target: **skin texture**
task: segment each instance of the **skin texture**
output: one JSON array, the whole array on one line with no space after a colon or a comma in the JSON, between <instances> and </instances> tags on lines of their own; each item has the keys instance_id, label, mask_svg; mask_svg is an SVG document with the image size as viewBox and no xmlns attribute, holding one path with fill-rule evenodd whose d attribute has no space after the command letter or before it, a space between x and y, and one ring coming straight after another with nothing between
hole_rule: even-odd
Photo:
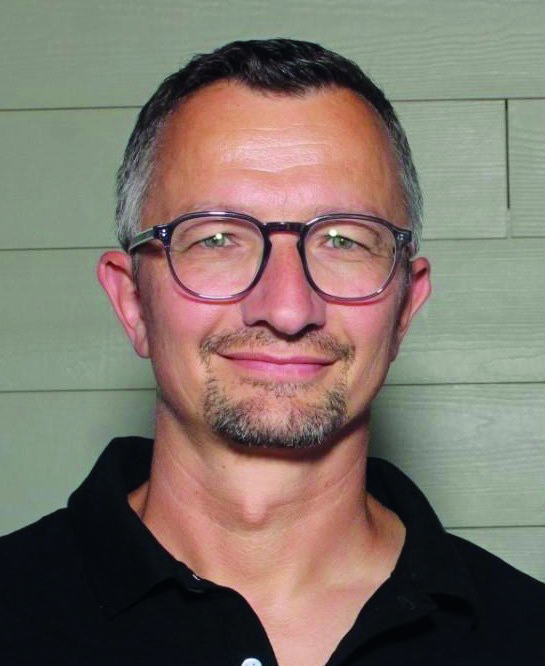
<instances>
[{"instance_id":1,"label":"skin texture","mask_svg":"<svg viewBox=\"0 0 545 666\"><path fill-rule=\"evenodd\" d=\"M163 546L202 576L236 589L248 600L264 624L280 663L324 664L367 599L391 573L403 544L404 529L399 519L364 492L370 404L382 384L413 317L429 294L429 264L422 258L412 261L410 287L401 270L380 299L355 306L325 301L307 284L292 234L272 234L273 251L263 277L251 293L237 302L220 304L198 302L184 294L171 277L161 248L148 248L140 258L138 285L133 282L129 258L121 252L107 252L99 262L98 275L138 355L151 358L158 384L155 449L150 481L130 496L130 503ZM304 220L329 212L359 212L380 216L399 226L408 226L389 138L377 114L349 91L332 88L298 97L264 94L230 82L219 82L195 93L168 121L162 135L153 185L145 209L143 228L169 221L183 212L198 210L237 210L263 220ZM211 385L226 403L245 407L254 430L276 432L278 445L271 449L247 449L225 439L211 423L209 406ZM278 444L294 429L321 410L334 390L343 394L342 426L319 446L296 451Z\"/></svg>"}]
</instances>

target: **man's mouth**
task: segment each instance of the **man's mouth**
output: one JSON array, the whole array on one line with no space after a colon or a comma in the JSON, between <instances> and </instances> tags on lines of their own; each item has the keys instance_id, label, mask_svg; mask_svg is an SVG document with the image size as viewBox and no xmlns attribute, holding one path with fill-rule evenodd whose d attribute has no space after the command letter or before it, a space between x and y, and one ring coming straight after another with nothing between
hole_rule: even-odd
<instances>
[{"instance_id":1,"label":"man's mouth","mask_svg":"<svg viewBox=\"0 0 545 666\"><path fill-rule=\"evenodd\" d=\"M288 354L288 355L268 353L261 351L231 351L217 354L232 363L233 367L249 374L267 378L288 381L304 381L316 378L328 367L332 365L337 359L311 354Z\"/></svg>"}]
</instances>

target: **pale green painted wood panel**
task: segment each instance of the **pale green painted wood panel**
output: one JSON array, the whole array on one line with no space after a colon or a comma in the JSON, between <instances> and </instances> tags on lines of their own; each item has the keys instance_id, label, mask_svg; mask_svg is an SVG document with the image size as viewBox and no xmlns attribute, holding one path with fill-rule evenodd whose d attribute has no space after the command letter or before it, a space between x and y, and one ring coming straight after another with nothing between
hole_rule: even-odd
<instances>
[{"instance_id":1,"label":"pale green painted wood panel","mask_svg":"<svg viewBox=\"0 0 545 666\"><path fill-rule=\"evenodd\" d=\"M517 100L509 102L509 137L510 191L512 222L512 231L514 236L545 236L545 100Z\"/></svg>"},{"instance_id":2,"label":"pale green painted wood panel","mask_svg":"<svg viewBox=\"0 0 545 666\"><path fill-rule=\"evenodd\" d=\"M372 454L392 461L407 473L425 493L445 525L456 527L476 525L545 525L545 384L494 384L490 385L400 386L385 386L377 401L372 416Z\"/></svg>"},{"instance_id":3,"label":"pale green painted wood panel","mask_svg":"<svg viewBox=\"0 0 545 666\"><path fill-rule=\"evenodd\" d=\"M83 480L108 442L115 436L128 435L152 436L152 417L155 391L73 392L0 394L0 421L2 425L2 436L0 442L0 534L14 530L66 504L68 496Z\"/></svg>"},{"instance_id":4,"label":"pale green painted wood panel","mask_svg":"<svg viewBox=\"0 0 545 666\"><path fill-rule=\"evenodd\" d=\"M419 484L445 524L456 529L473 526L545 524L545 509L543 479L545 472L545 385L491 386L470 386L451 387L387 387L377 400L373 416L373 454L391 459ZM0 446L0 532L13 529L63 505L70 492L81 482L106 444L112 437L133 434L151 436L154 391L79 391L75 392L0 393L0 417L3 425Z\"/></svg>"},{"instance_id":5,"label":"pale green painted wood panel","mask_svg":"<svg viewBox=\"0 0 545 666\"><path fill-rule=\"evenodd\" d=\"M321 41L357 60L385 86L390 96L399 99L470 98L545 95L545 4L539 0L413 0L346 0L334 6L324 0L289 1L237 0L225 4L212 0L114 0L90 3L83 0L4 0L0 33L0 73L3 108L19 108L130 105L140 105L159 80L194 53L204 51L232 39L286 36Z\"/></svg>"},{"instance_id":6,"label":"pale green painted wood panel","mask_svg":"<svg viewBox=\"0 0 545 666\"><path fill-rule=\"evenodd\" d=\"M101 251L95 250L0 251L0 282L4 288L0 292L0 310L4 315L0 333L0 390L119 388L148 388L154 385L149 363L137 357L124 335L95 276L95 266Z\"/></svg>"},{"instance_id":7,"label":"pale green painted wood panel","mask_svg":"<svg viewBox=\"0 0 545 666\"><path fill-rule=\"evenodd\" d=\"M430 241L425 249L432 261L435 290L431 301L417 318L392 370L389 381L396 384L537 381L545 381L545 261L545 241L525 240ZM0 390L148 388L153 385L148 364L134 355L95 279L94 266L99 254L98 250L34 250L0 252L0 310L4 318L0 330Z\"/></svg>"},{"instance_id":8,"label":"pale green painted wood panel","mask_svg":"<svg viewBox=\"0 0 545 666\"><path fill-rule=\"evenodd\" d=\"M418 315L390 375L390 380L395 383L519 382L545 380L545 264L545 242L538 240L502 240L472 241L449 242L431 241L425 244L422 253L431 259L433 292L429 302Z\"/></svg>"},{"instance_id":9,"label":"pale green painted wood panel","mask_svg":"<svg viewBox=\"0 0 545 666\"><path fill-rule=\"evenodd\" d=\"M77 247L109 246L115 243L114 222L114 197L115 175L137 111L128 109L94 110L8 112L0 113L0 135L1 139L0 162L0 198L2 202L1 237L0 243L2 248Z\"/></svg>"},{"instance_id":10,"label":"pale green painted wood panel","mask_svg":"<svg viewBox=\"0 0 545 666\"><path fill-rule=\"evenodd\" d=\"M114 190L115 173L136 115L133 109L98 109L90 110L9 112L0 113L0 171L3 175L0 186L3 214L0 223L0 248L21 248L105 247L113 244ZM441 238L497 237L505 235L506 198L505 185L504 106L499 102L456 103L403 103L399 105L414 151L426 198L425 238Z\"/></svg>"},{"instance_id":11,"label":"pale green painted wood panel","mask_svg":"<svg viewBox=\"0 0 545 666\"><path fill-rule=\"evenodd\" d=\"M497 555L516 568L545 583L545 527L521 528L513 528L476 528L449 530L454 534L474 543Z\"/></svg>"},{"instance_id":12,"label":"pale green painted wood panel","mask_svg":"<svg viewBox=\"0 0 545 666\"><path fill-rule=\"evenodd\" d=\"M397 107L412 149L424 196L424 239L501 237L506 236L507 208L505 125L504 102L458 102L399 103Z\"/></svg>"}]
</instances>

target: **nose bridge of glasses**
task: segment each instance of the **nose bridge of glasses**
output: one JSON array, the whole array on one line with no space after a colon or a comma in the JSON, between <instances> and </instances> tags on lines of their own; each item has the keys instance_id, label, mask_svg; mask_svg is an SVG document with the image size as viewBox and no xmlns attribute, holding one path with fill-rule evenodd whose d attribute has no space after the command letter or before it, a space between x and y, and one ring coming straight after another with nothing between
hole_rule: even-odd
<instances>
[{"instance_id":1,"label":"nose bridge of glasses","mask_svg":"<svg viewBox=\"0 0 545 666\"><path fill-rule=\"evenodd\" d=\"M261 227L264 233L268 247L265 252L263 259L265 264L267 264L272 248L270 241L270 233L287 233L298 234L299 236L296 246L300 259L302 263L305 275L308 279L308 272L304 255L304 252L302 240L302 232L307 225L306 223L293 221L270 221L262 224Z\"/></svg>"},{"instance_id":2,"label":"nose bridge of glasses","mask_svg":"<svg viewBox=\"0 0 545 666\"><path fill-rule=\"evenodd\" d=\"M278 300L282 311L291 308L287 304L297 303L297 307L303 312L312 300L310 296L314 288L312 281L309 276L301 233L306 225L300 222L279 222L273 221L262 225L266 241L266 245L258 281L265 286L266 291L269 295L266 300L270 303L271 293L273 301ZM278 243L272 242L269 237L269 232L278 233L288 232L296 236L291 241L285 237L283 241L278 237ZM266 290L272 287L272 291Z\"/></svg>"},{"instance_id":3,"label":"nose bridge of glasses","mask_svg":"<svg viewBox=\"0 0 545 666\"><path fill-rule=\"evenodd\" d=\"M267 235L274 232L278 232L301 233L302 229L306 226L305 223L292 221L269 221L271 222L264 223L263 226Z\"/></svg>"}]
</instances>

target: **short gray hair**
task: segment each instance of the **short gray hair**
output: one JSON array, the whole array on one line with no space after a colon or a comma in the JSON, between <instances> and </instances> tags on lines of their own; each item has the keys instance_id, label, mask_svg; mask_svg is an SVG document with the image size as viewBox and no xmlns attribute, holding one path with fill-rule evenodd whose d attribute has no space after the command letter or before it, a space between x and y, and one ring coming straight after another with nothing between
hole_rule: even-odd
<instances>
[{"instance_id":1,"label":"short gray hair","mask_svg":"<svg viewBox=\"0 0 545 666\"><path fill-rule=\"evenodd\" d=\"M183 68L166 78L140 112L124 154L124 158L117 175L117 200L116 213L117 235L121 246L127 251L131 239L140 228L142 212L153 176L155 156L161 129L183 100L196 91L219 80L231 80L239 82L255 90L297 95L321 88L336 87L349 89L372 105L384 121L400 166L399 175L405 205L417 248L421 235L423 199L416 170L405 132L391 104L384 94L355 63L314 43L285 39L269 39L232 42L210 53L196 56Z\"/></svg>"}]
</instances>

